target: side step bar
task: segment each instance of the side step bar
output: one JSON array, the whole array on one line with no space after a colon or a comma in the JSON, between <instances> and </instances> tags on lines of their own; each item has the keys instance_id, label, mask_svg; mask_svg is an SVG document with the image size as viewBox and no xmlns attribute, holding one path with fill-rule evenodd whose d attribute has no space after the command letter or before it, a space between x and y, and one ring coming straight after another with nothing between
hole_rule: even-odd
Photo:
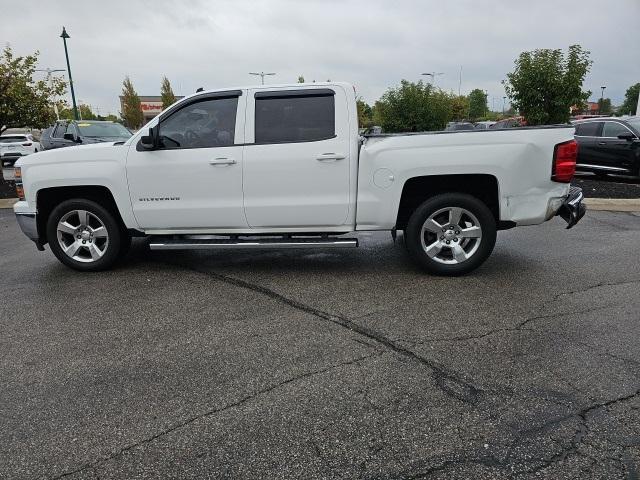
<instances>
[{"instance_id":1,"label":"side step bar","mask_svg":"<svg viewBox=\"0 0 640 480\"><path fill-rule=\"evenodd\" d=\"M301 248L353 248L358 247L358 239L352 238L296 238L234 239L200 239L165 237L151 237L149 246L151 250L183 250L206 249L257 249L278 248L282 249Z\"/></svg>"}]
</instances>

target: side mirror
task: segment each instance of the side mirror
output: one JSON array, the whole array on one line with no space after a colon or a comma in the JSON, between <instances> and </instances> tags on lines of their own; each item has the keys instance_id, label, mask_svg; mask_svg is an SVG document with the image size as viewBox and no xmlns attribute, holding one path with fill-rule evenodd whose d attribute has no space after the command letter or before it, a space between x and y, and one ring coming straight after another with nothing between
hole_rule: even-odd
<instances>
[{"instance_id":1,"label":"side mirror","mask_svg":"<svg viewBox=\"0 0 640 480\"><path fill-rule=\"evenodd\" d=\"M629 132L621 134L616 138L623 140L632 141L636 139L636 137L633 133Z\"/></svg>"},{"instance_id":2,"label":"side mirror","mask_svg":"<svg viewBox=\"0 0 640 480\"><path fill-rule=\"evenodd\" d=\"M66 140L72 141L77 143L81 143L83 141L78 137L77 137L72 133L65 133L62 137Z\"/></svg>"},{"instance_id":3,"label":"side mirror","mask_svg":"<svg viewBox=\"0 0 640 480\"><path fill-rule=\"evenodd\" d=\"M140 141L141 147L146 150L154 150L158 148L158 132L157 127L149 128L148 135L141 136Z\"/></svg>"}]
</instances>

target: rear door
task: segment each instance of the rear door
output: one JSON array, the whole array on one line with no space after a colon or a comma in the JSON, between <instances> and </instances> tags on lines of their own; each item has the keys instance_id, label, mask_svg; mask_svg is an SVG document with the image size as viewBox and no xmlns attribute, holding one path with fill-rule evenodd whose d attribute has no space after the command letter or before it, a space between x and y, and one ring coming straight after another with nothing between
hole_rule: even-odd
<instances>
[{"instance_id":1,"label":"rear door","mask_svg":"<svg viewBox=\"0 0 640 480\"><path fill-rule=\"evenodd\" d=\"M602 163L597 154L597 144L600 140L600 136L602 129L603 122L595 121L589 122L579 123L575 125L576 130L575 137L579 145L577 162L577 166L588 168L602 166Z\"/></svg>"},{"instance_id":2,"label":"rear door","mask_svg":"<svg viewBox=\"0 0 640 480\"><path fill-rule=\"evenodd\" d=\"M248 224L253 228L305 228L339 226L346 223L349 211L350 179L350 138L348 107L346 92L339 86L298 89L254 89L249 92L247 110L247 144L244 151L244 171L243 175L244 209Z\"/></svg>"}]
</instances>

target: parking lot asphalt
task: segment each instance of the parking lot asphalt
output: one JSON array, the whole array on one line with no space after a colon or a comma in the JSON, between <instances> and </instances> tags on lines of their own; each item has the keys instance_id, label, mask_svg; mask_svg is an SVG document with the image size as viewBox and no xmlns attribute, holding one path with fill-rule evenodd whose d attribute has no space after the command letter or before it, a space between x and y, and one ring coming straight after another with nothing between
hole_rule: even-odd
<instances>
[{"instance_id":1,"label":"parking lot asphalt","mask_svg":"<svg viewBox=\"0 0 640 480\"><path fill-rule=\"evenodd\" d=\"M474 274L459 279L424 276L409 263L400 237L395 245L388 234L360 233L361 249L339 251L149 252L141 241L118 269L96 274L79 274L59 264L48 250L41 253L20 233L10 210L0 210L0 478L99 479L124 478L410 478L637 479L640 471L640 214L591 212L569 232L558 218L541 226L502 231L492 258Z\"/></svg>"}]
</instances>

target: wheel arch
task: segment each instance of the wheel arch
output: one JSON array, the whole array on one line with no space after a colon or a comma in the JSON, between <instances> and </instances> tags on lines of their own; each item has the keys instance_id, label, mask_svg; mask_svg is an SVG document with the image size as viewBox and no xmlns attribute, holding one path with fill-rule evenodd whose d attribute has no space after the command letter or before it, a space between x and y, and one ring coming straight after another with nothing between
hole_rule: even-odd
<instances>
[{"instance_id":1,"label":"wheel arch","mask_svg":"<svg viewBox=\"0 0 640 480\"><path fill-rule=\"evenodd\" d=\"M36 192L37 222L38 235L40 240L40 244L44 245L48 242L46 230L47 221L54 208L62 202L71 199L86 199L98 203L111 212L123 231L128 231L118 208L112 192L107 187L100 185L81 185L79 186L64 186L50 187L41 189Z\"/></svg>"},{"instance_id":2,"label":"wheel arch","mask_svg":"<svg viewBox=\"0 0 640 480\"><path fill-rule=\"evenodd\" d=\"M419 176L410 178L404 183L398 209L395 228L401 230L406 228L409 218L418 206L433 196L445 193L463 193L471 195L486 204L493 214L499 229L503 229L513 227L507 222L500 222L499 182L495 176L488 174L452 174L450 175L437 175Z\"/></svg>"}]
</instances>

